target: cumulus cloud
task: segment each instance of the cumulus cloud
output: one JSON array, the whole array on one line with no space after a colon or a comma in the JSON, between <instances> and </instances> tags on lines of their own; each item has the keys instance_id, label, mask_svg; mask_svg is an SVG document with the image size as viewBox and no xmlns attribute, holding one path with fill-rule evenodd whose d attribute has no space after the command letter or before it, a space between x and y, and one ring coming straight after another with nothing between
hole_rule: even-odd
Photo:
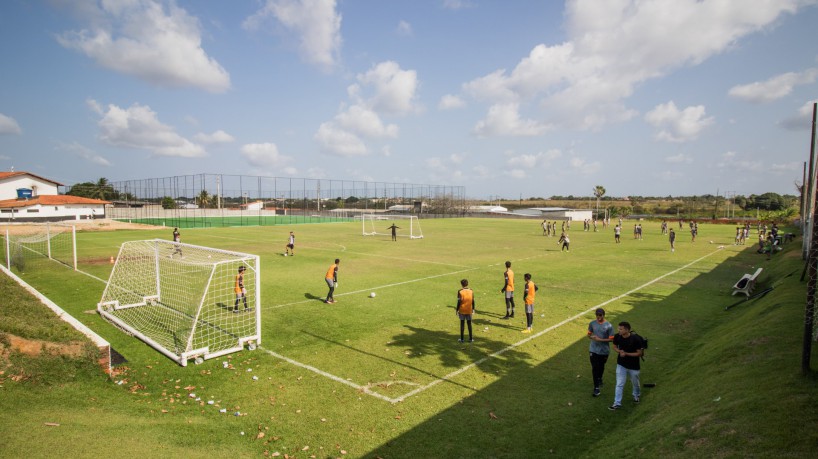
<instances>
[{"instance_id":1,"label":"cumulus cloud","mask_svg":"<svg viewBox=\"0 0 818 459\"><path fill-rule=\"evenodd\" d=\"M107 167L112 165L109 160L97 154L95 151L76 142L70 143L59 143L55 149L67 151L80 158L94 164Z\"/></svg>"},{"instance_id":2,"label":"cumulus cloud","mask_svg":"<svg viewBox=\"0 0 818 459\"><path fill-rule=\"evenodd\" d=\"M784 97L790 94L795 86L814 83L818 77L818 69L813 68L800 72L790 72L775 76L765 81L755 82L749 84L733 86L728 92L729 96L754 103L764 103L773 101Z\"/></svg>"},{"instance_id":3,"label":"cumulus cloud","mask_svg":"<svg viewBox=\"0 0 818 459\"><path fill-rule=\"evenodd\" d=\"M205 144L218 144L229 143L235 141L234 137L222 130L217 130L210 134L206 133L199 133L194 136L194 140L200 143Z\"/></svg>"},{"instance_id":4,"label":"cumulus cloud","mask_svg":"<svg viewBox=\"0 0 818 459\"><path fill-rule=\"evenodd\" d=\"M462 87L465 94L489 104L489 115L479 122L476 130L488 135L533 135L532 129L520 129L516 123L504 123L496 116L497 106L510 107L514 104L529 104L542 110L530 124L538 126L556 125L581 129L594 129L608 123L625 121L635 116L635 112L624 105L636 86L648 80L661 77L681 67L696 65L717 54L725 52L741 38L770 26L783 15L795 13L804 2L797 0L758 2L751 9L741 2L719 2L691 0L653 1L620 0L600 2L596 0L575 0L566 3L568 40L554 45L539 44L511 70L500 69L466 83Z\"/></svg>"},{"instance_id":5,"label":"cumulus cloud","mask_svg":"<svg viewBox=\"0 0 818 459\"><path fill-rule=\"evenodd\" d=\"M448 94L443 96L440 100L438 104L438 109L443 110L447 110L461 108L465 106L465 101L461 98L457 96Z\"/></svg>"},{"instance_id":6,"label":"cumulus cloud","mask_svg":"<svg viewBox=\"0 0 818 459\"><path fill-rule=\"evenodd\" d=\"M4 114L0 113L0 135L19 135L23 133L19 125L15 119Z\"/></svg>"},{"instance_id":7,"label":"cumulus cloud","mask_svg":"<svg viewBox=\"0 0 818 459\"><path fill-rule=\"evenodd\" d=\"M357 83L348 86L348 94L353 103L337 114L333 120L322 123L314 137L324 151L343 156L353 156L366 155L369 151L365 143L366 139L397 138L400 129L397 125L385 123L381 115L402 115L419 112L420 108L415 105L418 82L415 71L402 70L396 62L388 61L374 65L368 72L357 75Z\"/></svg>"},{"instance_id":8,"label":"cumulus cloud","mask_svg":"<svg viewBox=\"0 0 818 459\"><path fill-rule=\"evenodd\" d=\"M214 59L208 56L202 47L199 21L172 2L166 8L159 2L152 0L133 0L126 2L84 2L76 7L86 21L90 22L87 28L63 33L56 38L62 46L83 53L102 67L139 78L159 86L172 87L196 87L209 92L220 93L230 89L230 78L228 72Z\"/></svg>"},{"instance_id":9,"label":"cumulus cloud","mask_svg":"<svg viewBox=\"0 0 818 459\"><path fill-rule=\"evenodd\" d=\"M299 48L300 54L305 61L328 70L337 65L342 41L340 30L342 17L336 10L336 0L267 0L261 9L244 21L243 27L248 30L255 30L261 27L267 17L273 17L282 25L297 35L299 42Z\"/></svg>"},{"instance_id":10,"label":"cumulus cloud","mask_svg":"<svg viewBox=\"0 0 818 459\"><path fill-rule=\"evenodd\" d=\"M292 163L293 158L282 154L278 151L278 147L273 143L259 143L257 144L246 144L241 147L240 152L241 156L252 166L266 170L284 170L285 172L292 167L288 165Z\"/></svg>"},{"instance_id":11,"label":"cumulus cloud","mask_svg":"<svg viewBox=\"0 0 818 459\"><path fill-rule=\"evenodd\" d=\"M508 103L506 104L496 104L491 107L485 119L478 122L474 129L474 133L480 137L507 135L512 136L534 136L539 135L548 130L548 126L531 119L522 119L519 113L519 103Z\"/></svg>"},{"instance_id":12,"label":"cumulus cloud","mask_svg":"<svg viewBox=\"0 0 818 459\"><path fill-rule=\"evenodd\" d=\"M528 177L530 172L540 173L542 169L546 168L556 159L562 157L562 151L555 149L531 154L509 155L505 162L508 167L503 173L514 178L524 178Z\"/></svg>"},{"instance_id":13,"label":"cumulus cloud","mask_svg":"<svg viewBox=\"0 0 818 459\"><path fill-rule=\"evenodd\" d=\"M158 156L163 156L193 158L206 156L206 152L201 145L196 144L176 133L173 127L164 124L159 121L156 113L150 107L135 104L126 109L111 104L104 108L96 101L90 100L87 105L102 117L98 123L100 141L113 146L147 150Z\"/></svg>"},{"instance_id":14,"label":"cumulus cloud","mask_svg":"<svg viewBox=\"0 0 818 459\"><path fill-rule=\"evenodd\" d=\"M688 107L683 110L679 111L674 102L672 101L659 105L645 115L645 120L659 130L655 136L657 140L678 143L694 140L698 137L702 130L714 122L713 117L705 117L705 107L700 105Z\"/></svg>"}]
</instances>

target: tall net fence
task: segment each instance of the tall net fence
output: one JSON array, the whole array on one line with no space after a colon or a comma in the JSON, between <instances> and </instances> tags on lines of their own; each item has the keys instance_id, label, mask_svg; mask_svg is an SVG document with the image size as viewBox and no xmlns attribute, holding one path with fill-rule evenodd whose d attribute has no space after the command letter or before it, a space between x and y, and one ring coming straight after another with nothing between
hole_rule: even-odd
<instances>
[{"instance_id":1,"label":"tall net fence","mask_svg":"<svg viewBox=\"0 0 818 459\"><path fill-rule=\"evenodd\" d=\"M15 268L20 272L35 269L45 263L57 262L73 269L77 268L76 251L76 234L74 225L55 223L12 225L3 228L0 232L2 239L2 246L3 262L8 269Z\"/></svg>"},{"instance_id":2,"label":"tall net fence","mask_svg":"<svg viewBox=\"0 0 818 459\"><path fill-rule=\"evenodd\" d=\"M356 181L323 179L289 178L215 174L198 174L171 177L112 182L105 187L107 195L102 198L113 202L113 208L106 210L108 217L125 221L181 227L185 228L254 225L266 225L355 220L365 213L397 213L414 215L424 218L463 216L466 210L465 187L458 186ZM75 190L73 186L69 193L79 194L83 190Z\"/></svg>"}]
</instances>

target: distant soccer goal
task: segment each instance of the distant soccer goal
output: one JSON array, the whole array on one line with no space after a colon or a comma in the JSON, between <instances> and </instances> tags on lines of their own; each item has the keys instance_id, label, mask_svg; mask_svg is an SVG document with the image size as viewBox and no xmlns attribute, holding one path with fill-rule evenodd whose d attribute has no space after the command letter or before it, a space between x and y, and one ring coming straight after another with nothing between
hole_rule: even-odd
<instances>
[{"instance_id":1,"label":"distant soccer goal","mask_svg":"<svg viewBox=\"0 0 818 459\"><path fill-rule=\"evenodd\" d=\"M185 367L191 358L197 363L244 349L254 349L261 341L261 331L259 256L157 239L155 240L123 242L97 310L103 317Z\"/></svg>"},{"instance_id":2,"label":"distant soccer goal","mask_svg":"<svg viewBox=\"0 0 818 459\"><path fill-rule=\"evenodd\" d=\"M13 265L20 271L25 271L26 265L41 260L52 260L77 270L76 231L75 226L67 224L55 223L46 223L44 224L30 224L8 227L3 236L4 261L9 270Z\"/></svg>"},{"instance_id":3,"label":"distant soccer goal","mask_svg":"<svg viewBox=\"0 0 818 459\"><path fill-rule=\"evenodd\" d=\"M396 226L395 233L397 237L407 237L410 239L419 239L423 238L422 230L417 216L409 215L377 214L364 214L362 217L362 234L365 236L392 236L392 226Z\"/></svg>"}]
</instances>

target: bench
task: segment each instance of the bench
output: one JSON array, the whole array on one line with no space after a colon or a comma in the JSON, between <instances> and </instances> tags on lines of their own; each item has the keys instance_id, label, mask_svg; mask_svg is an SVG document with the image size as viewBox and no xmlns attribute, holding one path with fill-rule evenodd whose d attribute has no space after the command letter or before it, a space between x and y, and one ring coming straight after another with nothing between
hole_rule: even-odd
<instances>
[{"instance_id":1,"label":"bench","mask_svg":"<svg viewBox=\"0 0 818 459\"><path fill-rule=\"evenodd\" d=\"M749 297L754 289L757 279L763 270L763 268L758 268L754 274L746 274L733 286L733 290L732 295L736 295L738 293L742 293Z\"/></svg>"}]
</instances>

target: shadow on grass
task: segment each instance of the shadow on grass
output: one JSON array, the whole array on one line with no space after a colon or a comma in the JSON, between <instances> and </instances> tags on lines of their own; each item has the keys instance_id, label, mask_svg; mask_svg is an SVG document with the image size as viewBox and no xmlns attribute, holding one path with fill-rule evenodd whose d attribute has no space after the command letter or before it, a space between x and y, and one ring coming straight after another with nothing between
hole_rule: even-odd
<instances>
[{"instance_id":1,"label":"shadow on grass","mask_svg":"<svg viewBox=\"0 0 818 459\"><path fill-rule=\"evenodd\" d=\"M515 348L502 354L501 358L490 357L475 363L479 372L501 375L499 379L469 394L410 430L373 449L362 457L416 458L422 457L581 457L605 453L609 442L621 441L627 430L669 411L690 410L689 406L671 405L662 399L664 390L679 391L669 376L694 344L696 337L728 320L713 318L731 299L729 287L737 273L736 263L729 258L705 273L698 273L684 286L666 296L647 292L636 292L623 299L619 306L609 305L609 312L623 307L627 312L621 314L609 313L607 318L615 328L623 320L631 322L634 330L650 339L651 347L642 368L642 382L657 384L652 388L642 388L642 405L631 403L631 382L626 383L623 407L615 412L608 410L614 399L616 357L613 353L606 364L602 397L592 398L593 387L588 354L589 344L583 329L593 318L590 312L574 326L567 324L566 330L557 329L523 345L523 350L568 339L570 344L540 364L531 366L525 360L530 354ZM399 344L420 353L440 353L445 364L457 366L465 354L455 346L435 344L442 342L438 334L408 326L409 333L395 337ZM648 428L644 431L670 452L684 455L686 434L678 432L656 432ZM479 385L480 375L472 369L452 378L462 386ZM748 251L735 255L731 258L745 258L754 255ZM564 332L579 327L576 339Z\"/></svg>"}]
</instances>

